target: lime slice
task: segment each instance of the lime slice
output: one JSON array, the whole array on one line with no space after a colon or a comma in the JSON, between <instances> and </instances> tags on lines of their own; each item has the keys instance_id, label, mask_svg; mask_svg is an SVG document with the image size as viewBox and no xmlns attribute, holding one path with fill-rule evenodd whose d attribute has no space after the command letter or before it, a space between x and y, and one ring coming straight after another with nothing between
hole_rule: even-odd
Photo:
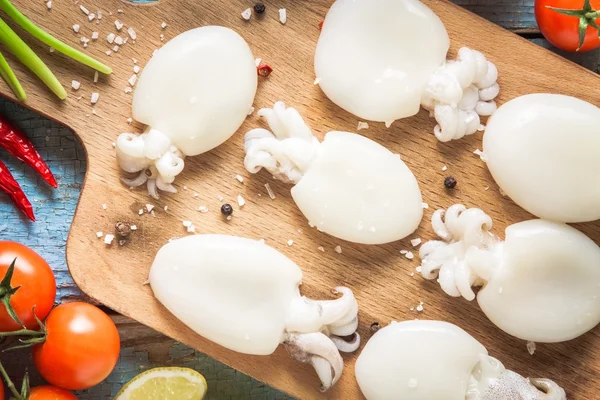
<instances>
[{"instance_id":1,"label":"lime slice","mask_svg":"<svg viewBox=\"0 0 600 400\"><path fill-rule=\"evenodd\" d=\"M207 384L205 378L199 373L191 369L174 367L162 367L149 370L138 375L126 384L117 395L115 400L200 400L204 398L207 390Z\"/></svg>"}]
</instances>

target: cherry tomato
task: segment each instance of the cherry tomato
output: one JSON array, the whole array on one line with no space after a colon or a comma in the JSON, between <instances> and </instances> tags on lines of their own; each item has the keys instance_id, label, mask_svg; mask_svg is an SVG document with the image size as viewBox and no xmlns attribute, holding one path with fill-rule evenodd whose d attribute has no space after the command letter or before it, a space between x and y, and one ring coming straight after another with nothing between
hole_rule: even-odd
<instances>
[{"instance_id":1,"label":"cherry tomato","mask_svg":"<svg viewBox=\"0 0 600 400\"><path fill-rule=\"evenodd\" d=\"M0 381L0 400L4 400L5 398L4 393L4 389L3 382Z\"/></svg>"},{"instance_id":2,"label":"cherry tomato","mask_svg":"<svg viewBox=\"0 0 600 400\"><path fill-rule=\"evenodd\" d=\"M30 390L30 395L28 400L77 400L77 398L74 394L67 390L52 386L47 385L45 386L41 386L35 387Z\"/></svg>"},{"instance_id":3,"label":"cherry tomato","mask_svg":"<svg viewBox=\"0 0 600 400\"><path fill-rule=\"evenodd\" d=\"M29 248L19 243L8 241L0 241L0 280L4 277L11 263L16 257L15 268L11 282L12 288L21 287L10 297L10 303L21 322L29 329L37 329L37 325L32 312L35 306L35 312L38 318L44 320L52 308L54 303L56 292L56 284L52 270L42 257ZM4 306L0 306L0 332L5 332L17 330L21 328L9 315ZM0 291L5 290L0 287Z\"/></svg>"},{"instance_id":4,"label":"cherry tomato","mask_svg":"<svg viewBox=\"0 0 600 400\"><path fill-rule=\"evenodd\" d=\"M118 359L120 347L120 341L117 329L113 321L100 309L90 304L79 302L73 302L60 305L52 310L46 320L47 337L45 342L33 348L33 358L35 366L45 380L52 385L71 390L80 390L89 388L98 384L104 380L114 368Z\"/></svg>"},{"instance_id":5,"label":"cherry tomato","mask_svg":"<svg viewBox=\"0 0 600 400\"><path fill-rule=\"evenodd\" d=\"M583 10L584 6L584 0L535 0L535 15L540 30L547 40L555 46L563 50L573 52L577 51L582 52L589 51L600 47L599 30L588 24L585 34L585 39L583 44L579 50L579 31L580 17L565 15L555 10L550 9L547 7L575 10ZM591 0L590 5L593 10L600 10L600 0ZM600 25L600 17L589 19Z\"/></svg>"}]
</instances>

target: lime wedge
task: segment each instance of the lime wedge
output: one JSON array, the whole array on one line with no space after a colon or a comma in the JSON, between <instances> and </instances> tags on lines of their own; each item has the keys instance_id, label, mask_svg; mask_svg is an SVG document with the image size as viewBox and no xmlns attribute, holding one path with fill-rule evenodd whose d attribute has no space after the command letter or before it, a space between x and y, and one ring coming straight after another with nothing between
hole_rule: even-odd
<instances>
[{"instance_id":1,"label":"lime wedge","mask_svg":"<svg viewBox=\"0 0 600 400\"><path fill-rule=\"evenodd\" d=\"M115 400L200 400L204 398L207 390L207 384L205 378L199 373L191 369L174 367L162 367L149 370L138 375L126 384L117 395Z\"/></svg>"}]
</instances>

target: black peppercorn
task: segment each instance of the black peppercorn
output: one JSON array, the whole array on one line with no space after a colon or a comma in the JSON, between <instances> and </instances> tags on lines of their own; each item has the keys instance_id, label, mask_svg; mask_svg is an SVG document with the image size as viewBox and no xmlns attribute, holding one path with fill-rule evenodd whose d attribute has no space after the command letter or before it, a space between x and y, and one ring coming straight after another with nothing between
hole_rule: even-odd
<instances>
[{"instance_id":1,"label":"black peppercorn","mask_svg":"<svg viewBox=\"0 0 600 400\"><path fill-rule=\"evenodd\" d=\"M227 217L232 215L233 213L233 209L231 205L227 203L225 204L223 204L221 208L221 213L225 216Z\"/></svg>"},{"instance_id":2,"label":"black peppercorn","mask_svg":"<svg viewBox=\"0 0 600 400\"><path fill-rule=\"evenodd\" d=\"M264 12L266 8L264 4L262 3L257 3L254 5L254 9L255 13L260 14L264 13Z\"/></svg>"},{"instance_id":3,"label":"black peppercorn","mask_svg":"<svg viewBox=\"0 0 600 400\"><path fill-rule=\"evenodd\" d=\"M377 322L375 322L371 324L370 328L373 333L377 332L380 328L380 324Z\"/></svg>"},{"instance_id":4,"label":"black peppercorn","mask_svg":"<svg viewBox=\"0 0 600 400\"><path fill-rule=\"evenodd\" d=\"M448 189L453 189L455 188L457 184L457 180L453 177L451 176L449 176L445 178L444 182L444 186Z\"/></svg>"}]
</instances>

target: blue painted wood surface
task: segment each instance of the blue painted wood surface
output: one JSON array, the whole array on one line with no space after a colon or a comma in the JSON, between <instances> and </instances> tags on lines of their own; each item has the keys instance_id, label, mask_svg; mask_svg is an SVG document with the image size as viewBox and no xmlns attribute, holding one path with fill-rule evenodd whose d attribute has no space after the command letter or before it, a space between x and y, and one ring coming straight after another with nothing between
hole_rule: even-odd
<instances>
[{"instance_id":1,"label":"blue painted wood surface","mask_svg":"<svg viewBox=\"0 0 600 400\"><path fill-rule=\"evenodd\" d=\"M0 193L0 240L9 239L29 245L42 255L54 269L58 286L57 301L80 298L81 294L74 284L68 272L65 257L65 243L83 181L86 165L84 152L79 142L69 130L12 103L0 100L0 114L7 115L26 132L56 175L59 185L58 190L52 190L31 170L0 149L0 159L7 164L28 195L34 206L38 222L32 223L18 213L5 195ZM81 400L111 399L125 383L140 372L152 367L170 365L191 367L201 372L207 379L209 386L209 399L282 399L286 396L200 353L180 344L175 344L156 335L156 343L146 343L135 347L125 346L122 350L118 366L103 384L78 394ZM456 3L510 29L532 33L536 32L535 20L533 14L533 0L452 0ZM1 354L2 360L7 366L11 375L17 380L27 368L31 371L33 382L41 382L32 365L29 352L22 351L17 353ZM600 61L600 52L568 57L596 71ZM548 44L543 38L534 38L536 43L548 48Z\"/></svg>"}]
</instances>

